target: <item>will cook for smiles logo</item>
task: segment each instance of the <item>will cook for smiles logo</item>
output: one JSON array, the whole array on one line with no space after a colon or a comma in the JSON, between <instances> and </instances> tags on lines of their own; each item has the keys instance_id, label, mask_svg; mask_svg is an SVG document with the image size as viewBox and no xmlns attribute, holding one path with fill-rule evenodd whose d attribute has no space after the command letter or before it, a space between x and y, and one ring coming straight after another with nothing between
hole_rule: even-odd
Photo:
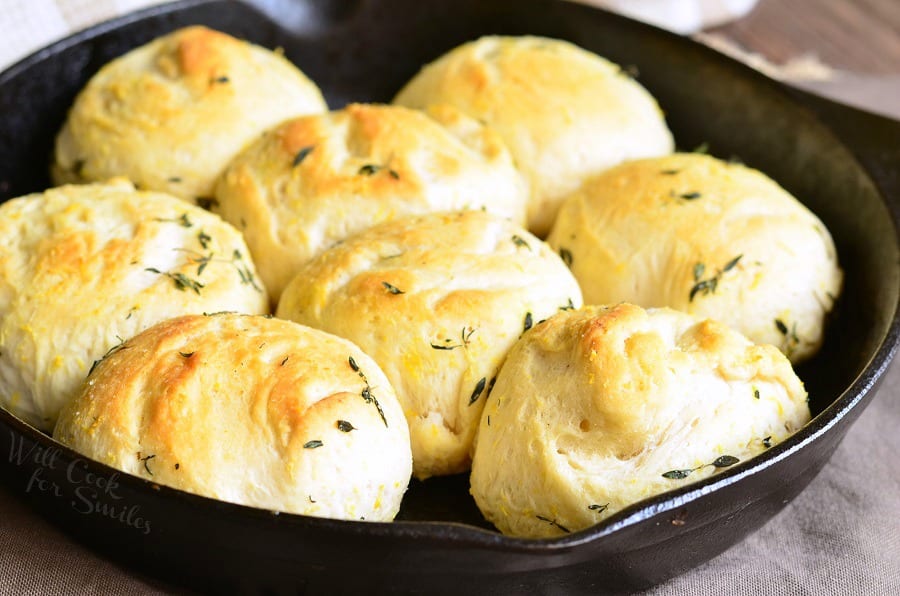
<instances>
[{"instance_id":1,"label":"will cook for smiles logo","mask_svg":"<svg viewBox=\"0 0 900 596\"><path fill-rule=\"evenodd\" d=\"M24 437L11 432L9 462L17 466L29 463L33 468L25 486L25 493L44 493L69 502L72 509L79 514L101 516L114 520L147 535L151 532L151 522L141 515L140 505L129 505L120 494L119 472L106 476L89 471L86 459L77 458L65 464L60 448L39 446L36 442L28 445ZM68 485L60 484L61 479Z\"/></svg>"}]
</instances>

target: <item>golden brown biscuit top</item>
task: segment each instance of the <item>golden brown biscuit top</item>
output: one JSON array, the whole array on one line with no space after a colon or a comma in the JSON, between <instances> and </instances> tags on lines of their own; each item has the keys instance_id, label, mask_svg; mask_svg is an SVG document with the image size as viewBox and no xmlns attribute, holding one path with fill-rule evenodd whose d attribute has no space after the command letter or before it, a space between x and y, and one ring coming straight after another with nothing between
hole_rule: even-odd
<instances>
[{"instance_id":1,"label":"golden brown biscuit top","mask_svg":"<svg viewBox=\"0 0 900 596\"><path fill-rule=\"evenodd\" d=\"M217 216L166 194L134 190L130 184L122 180L109 184L65 186L8 201L0 207L0 237L6 249L0 252L0 389L0 402L38 428L51 428L61 405L70 397L95 360L123 339L161 320L181 314L232 310L251 313L268 312L268 298L240 233Z\"/></svg>"},{"instance_id":2,"label":"golden brown biscuit top","mask_svg":"<svg viewBox=\"0 0 900 596\"><path fill-rule=\"evenodd\" d=\"M393 391L377 365L349 341L301 325L267 317L222 313L210 315L192 315L169 319L120 344L99 363L60 417L53 436L80 452L126 472L206 496L271 509L339 518L389 520L396 514L412 468L407 427Z\"/></svg>"},{"instance_id":3,"label":"golden brown biscuit top","mask_svg":"<svg viewBox=\"0 0 900 596\"><path fill-rule=\"evenodd\" d=\"M319 90L300 70L279 54L206 27L192 25L160 37L108 63L96 73L78 95L57 141L53 174L57 183L95 181L119 175L128 177L142 188L165 191L192 201L213 196L213 183L230 159L261 132L288 117L327 109Z\"/></svg>"},{"instance_id":4,"label":"golden brown biscuit top","mask_svg":"<svg viewBox=\"0 0 900 596\"><path fill-rule=\"evenodd\" d=\"M786 358L772 345L756 345L722 324L669 309L645 309L626 303L610 306L589 306L557 314L526 333L510 351L482 413L471 477L472 493L484 514L504 533L534 537L554 536L585 528L642 499L703 478L747 459L782 441L810 420L806 391Z\"/></svg>"},{"instance_id":5,"label":"golden brown biscuit top","mask_svg":"<svg viewBox=\"0 0 900 596\"><path fill-rule=\"evenodd\" d=\"M663 119L661 110L649 93L616 64L566 41L532 36L486 36L455 48L422 69L395 97L394 104L423 108L434 103L448 103L497 130L509 148L530 186L529 229L542 237L550 230L561 197L576 188L582 180L626 159L669 153L672 149L672 139Z\"/></svg>"},{"instance_id":6,"label":"golden brown biscuit top","mask_svg":"<svg viewBox=\"0 0 900 596\"><path fill-rule=\"evenodd\" d=\"M665 306L719 320L738 329L756 342L778 345L795 363L813 355L822 341L825 314L831 310L841 288L842 277L833 241L824 224L802 203L761 172L737 163L730 163L708 155L683 153L664 157L635 160L617 166L590 180L565 200L547 242L566 256L588 303L632 302L645 307Z\"/></svg>"},{"instance_id":7,"label":"golden brown biscuit top","mask_svg":"<svg viewBox=\"0 0 900 596\"><path fill-rule=\"evenodd\" d=\"M488 128L448 107L438 107L426 113L402 107L353 103L342 110L320 115L305 116L287 121L247 148L229 166L217 185L218 213L241 229L260 266L261 274L275 299L301 265L337 242L382 222L425 213L481 208L516 221L524 220L527 196L524 184L500 138Z\"/></svg>"}]
</instances>

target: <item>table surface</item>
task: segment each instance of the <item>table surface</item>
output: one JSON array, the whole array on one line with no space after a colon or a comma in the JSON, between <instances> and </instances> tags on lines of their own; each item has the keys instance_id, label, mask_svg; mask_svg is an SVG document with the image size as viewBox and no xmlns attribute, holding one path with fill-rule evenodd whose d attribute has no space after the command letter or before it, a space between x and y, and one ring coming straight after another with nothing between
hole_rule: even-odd
<instances>
[{"instance_id":1,"label":"table surface","mask_svg":"<svg viewBox=\"0 0 900 596\"><path fill-rule=\"evenodd\" d=\"M863 74L882 75L900 75L900 0L760 0L752 12L741 20L710 30L723 35L779 64L805 54L815 54L825 63L835 68Z\"/></svg>"},{"instance_id":2,"label":"table surface","mask_svg":"<svg viewBox=\"0 0 900 596\"><path fill-rule=\"evenodd\" d=\"M900 363L893 363L879 395L852 429L820 476L776 518L745 541L705 565L650 591L654 594L836 594L900 594L900 470L894 461L900 452ZM826 66L860 75L873 83L869 98L900 112L900 95L879 85L900 77L900 0L760 0L754 10L742 20L709 30L779 66L803 55L814 55ZM0 493L0 593L45 593L49 587L56 593L100 594L173 593L171 588L119 568L77 544L35 515L5 488ZM54 571L63 566L80 572L64 576Z\"/></svg>"}]
</instances>

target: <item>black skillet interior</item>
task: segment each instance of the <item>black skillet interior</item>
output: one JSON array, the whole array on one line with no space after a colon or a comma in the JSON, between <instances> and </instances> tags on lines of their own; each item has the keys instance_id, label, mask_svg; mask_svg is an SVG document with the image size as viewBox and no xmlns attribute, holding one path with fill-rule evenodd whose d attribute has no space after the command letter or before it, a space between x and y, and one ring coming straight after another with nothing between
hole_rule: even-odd
<instances>
[{"instance_id":1,"label":"black skillet interior","mask_svg":"<svg viewBox=\"0 0 900 596\"><path fill-rule=\"evenodd\" d=\"M100 26L45 49L0 75L0 200L46 188L53 139L76 92L101 65L121 53L183 25L202 23L271 48L279 47L321 87L332 109L353 101L387 101L422 65L455 45L485 34L535 34L566 39L625 66L636 66L639 81L658 98L680 147L689 149L704 143L720 158L734 157L769 174L817 213L833 233L846 275L844 295L820 356L798 371L809 389L815 421L795 437L757 460L727 471L718 477L632 507L595 528L555 541L521 541L455 523L489 529L469 497L464 476L412 484L398 519L430 523L365 524L269 514L196 497L126 477L121 490L155 523L155 531L137 538L120 520L86 520L47 495L26 491L38 509L108 555L162 577L197 586L293 589L300 587L420 589L438 579L455 578L437 591L456 591L468 585L490 592L554 586L609 588L648 585L704 561L762 524L803 488L823 464L870 396L897 343L898 258L895 204L885 204L884 196L898 197L900 182L887 164L900 162L900 124L788 91L741 66L687 40L606 13L567 2L451 0L250 0L245 3L214 0L179 2ZM50 441L0 411L2 449L24 444L56 449ZM7 483L20 491L34 470L12 460L1 470ZM114 472L61 449L60 458L109 477ZM221 545L214 554L197 552L198 534ZM345 576L346 556L366 561L360 572ZM177 564L177 555L191 559L190 569ZM340 587L327 583L340 575ZM252 572L240 561L253 561Z\"/></svg>"}]
</instances>

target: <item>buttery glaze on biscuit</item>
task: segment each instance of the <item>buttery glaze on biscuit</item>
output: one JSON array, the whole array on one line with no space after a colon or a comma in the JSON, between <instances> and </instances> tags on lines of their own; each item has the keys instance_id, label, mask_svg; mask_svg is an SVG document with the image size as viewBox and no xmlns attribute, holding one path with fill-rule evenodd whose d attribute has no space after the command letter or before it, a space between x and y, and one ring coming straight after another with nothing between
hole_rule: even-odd
<instances>
[{"instance_id":1,"label":"buttery glaze on biscuit","mask_svg":"<svg viewBox=\"0 0 900 596\"><path fill-rule=\"evenodd\" d=\"M420 478L462 472L469 468L472 443L481 410L507 351L525 330L561 309L574 308L581 304L580 290L562 261L541 241L516 225L480 211L422 216L386 223L353 237L319 256L301 269L285 291L278 307L278 315L349 338L375 359L395 386L410 427L415 475Z\"/></svg>"},{"instance_id":2,"label":"buttery glaze on biscuit","mask_svg":"<svg viewBox=\"0 0 900 596\"><path fill-rule=\"evenodd\" d=\"M668 309L645 309L629 304L591 306L558 314L526 333L510 352L482 413L471 475L471 492L485 517L505 534L536 538L557 536L584 529L637 501L701 479L750 458L787 438L810 419L806 392L784 355L773 346L755 344L721 324Z\"/></svg>"},{"instance_id":3,"label":"buttery glaze on biscuit","mask_svg":"<svg viewBox=\"0 0 900 596\"><path fill-rule=\"evenodd\" d=\"M162 484L213 498L267 509L324 517L389 521L396 515L411 474L411 458L407 426L393 390L377 365L350 342L291 322L257 316L222 314L186 316L165 321L130 339L103 360L61 414L53 436L88 457L128 473Z\"/></svg>"},{"instance_id":4,"label":"buttery glaze on biscuit","mask_svg":"<svg viewBox=\"0 0 900 596\"><path fill-rule=\"evenodd\" d=\"M289 117L325 111L327 107L319 90L303 73L281 55L202 26L193 26L168 34L134 50L104 66L80 92L57 139L53 175L56 184L101 181L113 176L126 176L143 189L164 191L190 201L210 201L215 181L231 158L263 131Z\"/></svg>"},{"instance_id":5,"label":"buttery glaze on biscuit","mask_svg":"<svg viewBox=\"0 0 900 596\"><path fill-rule=\"evenodd\" d=\"M673 141L658 105L648 92L617 65L567 42L548 38L487 36L454 49L423 68L396 96L394 104L420 108L437 103L447 103L494 128L508 145L517 165L529 183L528 229L542 237L549 231L563 196L576 189L584 179L627 159L667 154L673 150Z\"/></svg>"},{"instance_id":6,"label":"buttery glaze on biscuit","mask_svg":"<svg viewBox=\"0 0 900 596\"><path fill-rule=\"evenodd\" d=\"M627 301L646 307L666 306L728 323L755 342L777 345L795 364L814 355L823 341L826 318L840 292L842 279L833 242L823 223L796 199L762 173L739 164L730 163L702 154L682 154L621 164L589 182L566 200L547 242L565 256L589 303L600 304Z\"/></svg>"},{"instance_id":7,"label":"buttery glaze on biscuit","mask_svg":"<svg viewBox=\"0 0 900 596\"><path fill-rule=\"evenodd\" d=\"M218 213L241 229L260 266L261 273L275 300L296 271L306 261L349 236L381 222L405 216L464 209L483 209L518 222L524 220L527 196L523 182L500 138L493 132L449 107L437 107L426 113L399 107L353 104L338 112L289 120L251 146L233 161L217 187Z\"/></svg>"},{"instance_id":8,"label":"buttery glaze on biscuit","mask_svg":"<svg viewBox=\"0 0 900 596\"><path fill-rule=\"evenodd\" d=\"M107 185L65 186L8 201L0 207L0 295L0 405L38 429L51 430L62 405L69 400L96 360L132 335L164 319L183 314L230 310L256 314L268 312L268 296L257 277L248 249L237 230L213 214L166 194L136 191L125 181Z\"/></svg>"}]
</instances>

